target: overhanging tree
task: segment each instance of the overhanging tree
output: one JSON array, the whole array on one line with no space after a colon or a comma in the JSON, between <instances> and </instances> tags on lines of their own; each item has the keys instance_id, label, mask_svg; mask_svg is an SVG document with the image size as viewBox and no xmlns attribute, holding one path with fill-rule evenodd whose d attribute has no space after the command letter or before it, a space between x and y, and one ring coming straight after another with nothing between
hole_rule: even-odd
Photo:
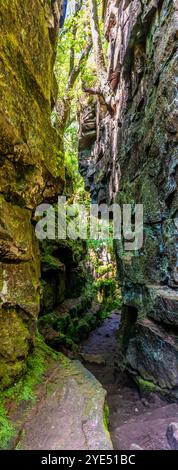
<instances>
[{"instance_id":1,"label":"overhanging tree","mask_svg":"<svg viewBox=\"0 0 178 470\"><path fill-rule=\"evenodd\" d=\"M59 50L63 47L64 48L63 52L68 58L66 66L65 84L63 87L62 93L59 93L59 96L56 109L57 113L57 125L62 133L63 132L69 121L71 105L75 85L80 75L85 68L92 46L92 40L89 28L88 19L85 18L84 10L85 6L83 0L76 0L75 2L73 14L68 18L60 35L64 38L64 45L63 45L60 37L58 46ZM58 77L59 87L60 92L60 77ZM81 17L84 20L81 28ZM61 67L58 71L60 76Z\"/></svg>"},{"instance_id":2,"label":"overhanging tree","mask_svg":"<svg viewBox=\"0 0 178 470\"><path fill-rule=\"evenodd\" d=\"M98 89L87 89L84 85L83 90L93 94L97 94L102 96L108 108L111 112L115 111L115 97L112 89L108 80L108 76L106 68L101 37L99 24L98 9L97 0L89 0L90 10L90 20L92 40L95 59L96 65L97 75L99 87Z\"/></svg>"}]
</instances>

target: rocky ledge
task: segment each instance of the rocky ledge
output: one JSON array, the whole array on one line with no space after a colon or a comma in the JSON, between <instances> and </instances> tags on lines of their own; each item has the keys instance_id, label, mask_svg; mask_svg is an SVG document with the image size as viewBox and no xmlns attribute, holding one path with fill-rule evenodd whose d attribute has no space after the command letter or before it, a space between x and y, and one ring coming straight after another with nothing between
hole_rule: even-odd
<instances>
[{"instance_id":1,"label":"rocky ledge","mask_svg":"<svg viewBox=\"0 0 178 470\"><path fill-rule=\"evenodd\" d=\"M23 404L19 404L19 410L15 410L12 417L16 423L17 414L18 419L21 423L16 444L20 449L29 450L38 450L42 449L57 450L108 450L112 449L112 445L107 427L107 409L105 406L106 392L92 374L83 367L79 361L71 361L61 354L58 359L53 361L45 374L42 384L37 389L36 394L37 398L35 404L25 413Z\"/></svg>"}]
</instances>

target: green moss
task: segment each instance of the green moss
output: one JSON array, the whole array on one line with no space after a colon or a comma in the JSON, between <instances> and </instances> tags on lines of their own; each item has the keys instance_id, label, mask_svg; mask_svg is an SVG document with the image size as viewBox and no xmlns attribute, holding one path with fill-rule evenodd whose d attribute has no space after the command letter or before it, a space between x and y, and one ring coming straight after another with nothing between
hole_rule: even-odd
<instances>
[{"instance_id":1,"label":"green moss","mask_svg":"<svg viewBox=\"0 0 178 470\"><path fill-rule=\"evenodd\" d=\"M45 253L42 257L43 268L45 271L50 270L64 270L64 266L58 259L51 255L47 253Z\"/></svg>"},{"instance_id":2,"label":"green moss","mask_svg":"<svg viewBox=\"0 0 178 470\"><path fill-rule=\"evenodd\" d=\"M36 342L34 350L32 354L27 361L27 371L25 375L12 387L8 389L5 393L6 398L12 398L19 402L22 400L30 400L35 401L35 388L40 382L43 375L47 367L47 357L52 356L50 357L57 358L57 353L50 349L44 342L40 335L36 337Z\"/></svg>"},{"instance_id":3,"label":"green moss","mask_svg":"<svg viewBox=\"0 0 178 470\"><path fill-rule=\"evenodd\" d=\"M137 376L133 378L139 387L140 391L144 392L148 392L148 393L160 391L160 387L156 386L153 382L146 380L139 376Z\"/></svg>"},{"instance_id":4,"label":"green moss","mask_svg":"<svg viewBox=\"0 0 178 470\"><path fill-rule=\"evenodd\" d=\"M60 361L62 366L67 369L68 368L70 367L71 363L69 359L64 355L62 354L58 354L59 358L60 356Z\"/></svg>"},{"instance_id":5,"label":"green moss","mask_svg":"<svg viewBox=\"0 0 178 470\"><path fill-rule=\"evenodd\" d=\"M122 298L120 289L118 287L117 283L115 279L99 278L94 282L93 286L98 300L101 305L101 307L99 315L100 319L104 319L108 317L113 310L120 310L122 306Z\"/></svg>"},{"instance_id":6,"label":"green moss","mask_svg":"<svg viewBox=\"0 0 178 470\"><path fill-rule=\"evenodd\" d=\"M78 346L67 334L61 333L59 331L59 335L58 340L59 346L64 346L75 354L76 354L78 350Z\"/></svg>"},{"instance_id":7,"label":"green moss","mask_svg":"<svg viewBox=\"0 0 178 470\"><path fill-rule=\"evenodd\" d=\"M44 315L39 318L39 327L42 332L46 331L48 327L53 329L59 333L58 342L63 345L67 347L71 346L72 350L76 349L76 344L82 339L86 337L89 332L95 325L97 320L96 316L87 313L87 312L91 305L93 298L94 293L93 289L92 284L88 283L86 288L84 288L82 294L78 299L77 303L69 306L67 311L60 314L58 310L48 313Z\"/></svg>"},{"instance_id":8,"label":"green moss","mask_svg":"<svg viewBox=\"0 0 178 470\"><path fill-rule=\"evenodd\" d=\"M109 408L107 403L105 402L103 413L103 425L106 432L110 432L108 431L109 419Z\"/></svg>"},{"instance_id":9,"label":"green moss","mask_svg":"<svg viewBox=\"0 0 178 470\"><path fill-rule=\"evenodd\" d=\"M7 363L6 359L2 359L0 365L0 377L2 377L1 381L0 390L2 391L8 387L10 387L16 378L16 379L26 372L26 366L25 362L21 360L17 360L13 363Z\"/></svg>"},{"instance_id":10,"label":"green moss","mask_svg":"<svg viewBox=\"0 0 178 470\"><path fill-rule=\"evenodd\" d=\"M122 304L122 300L121 296L118 296L118 298L113 299L112 296L109 296L104 304L101 308L100 313L100 319L104 319L108 317L114 309L115 310L121 310Z\"/></svg>"},{"instance_id":11,"label":"green moss","mask_svg":"<svg viewBox=\"0 0 178 470\"><path fill-rule=\"evenodd\" d=\"M68 313L64 314L59 317L56 312L51 312L51 313L44 315L39 319L39 325L48 327L48 326L52 327L58 331L63 332L65 332L70 321L70 316Z\"/></svg>"},{"instance_id":12,"label":"green moss","mask_svg":"<svg viewBox=\"0 0 178 470\"><path fill-rule=\"evenodd\" d=\"M52 329L59 333L55 338L55 346L58 344L66 347L74 352L77 352L79 342L86 338L93 329L104 319L109 315L112 310L121 308L121 297L120 292L117 288L116 280L111 279L101 279L95 283L89 282L84 289L82 294L77 303L73 306L68 307L68 311L61 314L58 310L52 312L48 314L41 316L39 320L39 327L41 332L45 335ZM100 289L104 290L104 293L101 306L97 311L92 312L92 301L97 299L97 293Z\"/></svg>"},{"instance_id":13,"label":"green moss","mask_svg":"<svg viewBox=\"0 0 178 470\"><path fill-rule=\"evenodd\" d=\"M48 368L49 358L54 359L60 358L64 363L64 356L54 351L45 344L44 341L39 334L36 338L35 348L32 354L29 358L27 362L27 370L25 375L14 385L8 389L0 393L0 449L6 449L11 439L15 436L16 432L15 426L11 422L8 416L7 406L7 402L11 400L15 401L17 404L24 400L33 403L36 398L36 387L41 381L45 371Z\"/></svg>"},{"instance_id":14,"label":"green moss","mask_svg":"<svg viewBox=\"0 0 178 470\"><path fill-rule=\"evenodd\" d=\"M7 448L8 444L9 441L14 437L15 433L15 429L13 425L10 422L8 418L7 410L6 409L4 397L2 391L0 394L0 449L2 450Z\"/></svg>"},{"instance_id":15,"label":"green moss","mask_svg":"<svg viewBox=\"0 0 178 470\"><path fill-rule=\"evenodd\" d=\"M21 443L22 442L18 442L15 448L15 450L22 450Z\"/></svg>"}]
</instances>

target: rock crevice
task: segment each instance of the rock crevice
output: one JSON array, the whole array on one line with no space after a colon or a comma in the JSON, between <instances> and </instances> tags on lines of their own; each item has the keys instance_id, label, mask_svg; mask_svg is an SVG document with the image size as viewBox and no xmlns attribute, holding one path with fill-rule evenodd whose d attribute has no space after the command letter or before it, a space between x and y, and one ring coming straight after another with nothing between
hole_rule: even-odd
<instances>
[{"instance_id":1,"label":"rock crevice","mask_svg":"<svg viewBox=\"0 0 178 470\"><path fill-rule=\"evenodd\" d=\"M87 116L85 108L81 115L79 155L81 174L85 177L86 186L90 191L94 202L118 202L121 207L125 204L131 204L134 220L135 204L143 204L144 218L144 241L142 249L135 252L126 252L122 242L115 242L118 276L123 296L123 309L120 333L120 342L122 351L121 360L133 374L171 391L174 396L178 397L178 354L177 331L178 305L178 273L177 258L178 226L177 222L178 204L177 178L178 174L177 145L178 122L177 117L177 75L178 5L177 1L156 1L146 0L122 1L108 0L105 15L105 30L109 45L109 55L108 76L115 94L116 104L116 112L114 116L110 116L101 100L89 104Z\"/></svg>"}]
</instances>

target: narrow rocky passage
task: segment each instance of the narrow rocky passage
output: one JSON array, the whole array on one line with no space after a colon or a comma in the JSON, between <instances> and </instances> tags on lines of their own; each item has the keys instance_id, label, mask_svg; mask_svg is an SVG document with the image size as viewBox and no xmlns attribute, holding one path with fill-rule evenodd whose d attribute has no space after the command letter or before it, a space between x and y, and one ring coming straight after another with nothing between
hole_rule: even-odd
<instances>
[{"instance_id":1,"label":"narrow rocky passage","mask_svg":"<svg viewBox=\"0 0 178 470\"><path fill-rule=\"evenodd\" d=\"M116 375L114 363L114 359L117 352L117 342L116 335L119 325L120 317L119 312L114 311L103 323L101 326L97 327L83 343L80 348L80 357L83 361L85 366L99 381L107 392L107 401L109 408L109 429L114 448L117 449L135 449L140 448L146 450L170 450L166 435L167 426L178 417L178 404L168 404L156 395L151 394L149 398L141 397L139 392L133 381L125 374L121 372Z\"/></svg>"},{"instance_id":2,"label":"narrow rocky passage","mask_svg":"<svg viewBox=\"0 0 178 470\"><path fill-rule=\"evenodd\" d=\"M35 389L35 400L21 400L18 404L9 399L8 410L11 422L16 428L16 432L8 447L9 449L36 450L46 449L57 450L85 450L89 449L96 450L111 450L113 445L114 450L170 450L166 435L169 424L176 421L178 417L178 404L168 404L160 399L157 395L149 394L149 398L141 397L133 381L125 374L121 372L116 374L115 367L115 356L117 352L117 343L116 334L119 326L120 316L119 312L115 310L100 326L93 330L89 337L79 347L79 360L71 360L60 353L55 353L48 347L46 351L47 368L42 380ZM108 425L110 436L107 430L103 416L103 410L106 419L108 413L106 407L107 402L109 408Z\"/></svg>"},{"instance_id":3,"label":"narrow rocky passage","mask_svg":"<svg viewBox=\"0 0 178 470\"><path fill-rule=\"evenodd\" d=\"M121 449L165 450L178 449L178 159L177 78L178 0L3 0L0 6L1 43L0 48L0 449L102 450ZM166 436L169 424L173 423L172 443ZM106 423L106 400L109 408L109 435ZM141 395L135 381L141 389L147 387L147 394ZM117 339L120 317L122 326ZM163 401L162 395L170 401Z\"/></svg>"}]
</instances>

